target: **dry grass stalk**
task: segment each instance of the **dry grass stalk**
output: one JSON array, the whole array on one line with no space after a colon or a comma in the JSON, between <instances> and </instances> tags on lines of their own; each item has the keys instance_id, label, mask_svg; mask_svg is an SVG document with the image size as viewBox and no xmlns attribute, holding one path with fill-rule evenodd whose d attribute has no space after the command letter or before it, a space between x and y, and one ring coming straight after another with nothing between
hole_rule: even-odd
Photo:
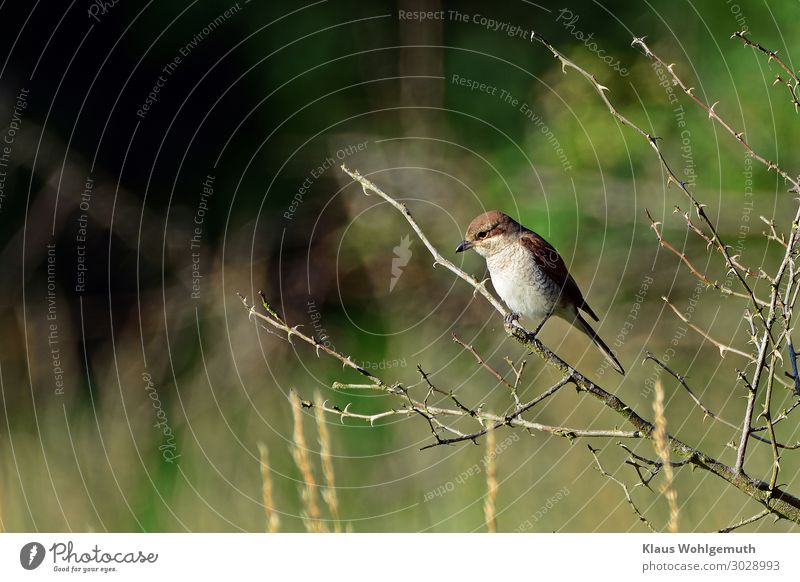
<instances>
[{"instance_id":1,"label":"dry grass stalk","mask_svg":"<svg viewBox=\"0 0 800 582\"><path fill-rule=\"evenodd\" d=\"M331 451L331 441L324 415L325 413L321 406L315 406L315 417L319 435L320 453L323 474L325 481L325 487L322 491L322 497L329 509L331 517L334 523L334 531L338 533L341 532L341 527L339 514L338 499L335 486L335 477ZM315 392L315 402L322 402L319 392Z\"/></svg>"},{"instance_id":2,"label":"dry grass stalk","mask_svg":"<svg viewBox=\"0 0 800 582\"><path fill-rule=\"evenodd\" d=\"M653 408L655 416L654 447L663 464L664 480L660 488L661 492L668 501L670 512L670 520L668 526L669 532L678 533L678 524L679 512L677 504L677 495L673 486L673 468L671 463L668 442L668 434L666 428L666 420L664 412L664 391L660 380L657 380L655 388L655 399L653 403Z\"/></svg>"},{"instance_id":3,"label":"dry grass stalk","mask_svg":"<svg viewBox=\"0 0 800 582\"><path fill-rule=\"evenodd\" d=\"M268 450L267 445L259 442L258 447L260 456L260 460L262 483L262 501L264 508L266 523L266 531L269 533L278 533L280 526L280 520L279 515L275 512L272 494L272 486L269 461Z\"/></svg>"},{"instance_id":4,"label":"dry grass stalk","mask_svg":"<svg viewBox=\"0 0 800 582\"><path fill-rule=\"evenodd\" d=\"M303 519L307 532L324 532L325 528L320 518L320 512L316 496L316 484L308 454L308 450L303 431L303 421L302 404L297 394L291 391L290 396L294 427L292 452L295 463L300 471L303 482L301 496L304 508L303 513Z\"/></svg>"},{"instance_id":5,"label":"dry grass stalk","mask_svg":"<svg viewBox=\"0 0 800 582\"><path fill-rule=\"evenodd\" d=\"M496 510L496 500L498 485L496 475L495 452L495 437L493 425L490 424L486 436L486 470L487 492L484 506L485 520L487 527L488 533L496 533L497 529Z\"/></svg>"}]
</instances>

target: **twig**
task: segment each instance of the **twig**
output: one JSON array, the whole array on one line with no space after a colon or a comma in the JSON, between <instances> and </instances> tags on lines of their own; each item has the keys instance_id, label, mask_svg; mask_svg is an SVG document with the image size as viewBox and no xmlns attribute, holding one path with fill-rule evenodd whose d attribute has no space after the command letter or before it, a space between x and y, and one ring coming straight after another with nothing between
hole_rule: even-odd
<instances>
[{"instance_id":1,"label":"twig","mask_svg":"<svg viewBox=\"0 0 800 582\"><path fill-rule=\"evenodd\" d=\"M765 418L768 429L770 443L773 454L773 465L769 485L771 490L776 486L778 475L780 468L780 455L778 450L776 434L772 420L770 407L771 405L775 370L774 372L776 356L774 352L770 359L769 370L767 385L763 408L761 415Z\"/></svg>"},{"instance_id":2,"label":"twig","mask_svg":"<svg viewBox=\"0 0 800 582\"><path fill-rule=\"evenodd\" d=\"M761 339L757 341L758 351L748 397L748 401L742 425L735 469L737 474L742 474L747 445L751 432L752 414L757 391L766 362L767 345L772 335L772 329L776 316L776 307L780 287L785 271L789 267L797 240L800 217L800 206L798 206L787 245L787 250L782 262L771 282L771 297L768 314L766 318L759 310L759 316L764 322L764 328ZM768 160L756 152L744 138L743 132L738 132L715 111L716 102L710 106L696 96L692 88L687 86L675 72L674 65L668 65L648 48L643 38L635 38L632 44L641 47L647 55L669 71L673 81L690 99L708 113L709 118L716 122L738 141L752 157L767 167L768 171L773 170L792 186L791 191L800 192L800 178L795 178L775 163ZM754 306L758 304L753 296ZM737 275L741 278L740 272L736 270ZM744 35L739 36L745 41Z\"/></svg>"},{"instance_id":3,"label":"twig","mask_svg":"<svg viewBox=\"0 0 800 582\"><path fill-rule=\"evenodd\" d=\"M513 362L510 358L506 357L505 360L512 369L515 374L515 379L514 384L512 388L512 396L514 400L515 406L519 407L521 403L519 396L519 388L526 363L525 359L521 361L519 368L516 368Z\"/></svg>"},{"instance_id":4,"label":"twig","mask_svg":"<svg viewBox=\"0 0 800 582\"><path fill-rule=\"evenodd\" d=\"M369 195L370 191L378 195L403 214L414 231L434 258L434 267L438 264L443 266L460 278L467 282L491 304L504 318L510 313L485 287L486 280L480 281L458 268L455 264L444 258L432 244L413 218L406 205L399 202L385 193L373 183L356 171L350 171L343 163L340 168L355 181L359 183L365 195Z\"/></svg>"},{"instance_id":5,"label":"twig","mask_svg":"<svg viewBox=\"0 0 800 582\"><path fill-rule=\"evenodd\" d=\"M663 461L658 461L650 459L636 453L623 443L617 443L620 447L628 453L630 458L626 462L635 468L642 484L649 489L649 484L655 476L659 474L664 465ZM670 461L672 468L675 469L682 467L690 463L690 458L685 460L676 462ZM645 468L650 472L650 477L644 479L638 469ZM639 462L643 463L649 467L638 464Z\"/></svg>"},{"instance_id":6,"label":"twig","mask_svg":"<svg viewBox=\"0 0 800 582\"><path fill-rule=\"evenodd\" d=\"M719 236L714 225L705 213L704 208L689 190L686 184L677 177L666 162L657 144L657 139L631 122L617 111L605 95L608 89L597 82L596 78L569 60L539 35L532 31L531 40L536 40L548 48L555 58L559 59L563 71L568 66L576 70L588 80L604 102L613 116L645 137L658 156L669 176L669 181L676 183L692 202L696 211L710 230L712 239L717 242L728 267L735 275L750 298L760 319L764 322L764 331L760 340L756 340L758 351L752 384L754 397L764 369L767 343L772 339L772 326L775 320L775 308L778 292L783 275L796 245L800 220L800 205L794 219L785 257L776 275L771 281L772 293L769 310L769 315L765 317L761 310L761 306L740 271L733 262L724 243ZM768 160L754 151L744 138L743 132L737 132L715 112L716 103L710 106L695 96L691 87L687 87L674 71L674 64L668 65L650 50L643 38L634 38L632 45L641 47L646 55L668 70L675 84L704 110L708 113L709 117L721 125L749 152L752 157L766 166L768 170L774 170L792 185L791 191L800 193L800 178L795 179L776 164ZM742 427L742 436L737 454L736 475L743 476L743 462L748 439L750 434L752 406L748 405L745 420Z\"/></svg>"},{"instance_id":7,"label":"twig","mask_svg":"<svg viewBox=\"0 0 800 582\"><path fill-rule=\"evenodd\" d=\"M623 438L644 438L643 434L639 431L605 430L590 430L548 425L525 420L517 416L513 417L504 416L479 410L474 415L477 420L487 423L487 427L473 433L463 433L452 439L442 439L442 442L424 446L421 451L442 444L450 444L476 439L486 434L489 423L493 423L495 428L499 428L505 425L541 432L572 439L584 437ZM372 425L375 421L392 416L409 416L421 413L425 416L435 418L439 416L459 417L472 416L469 412L463 410L427 405L414 399L412 408L393 409L369 415L350 412L350 403L343 409L337 406L328 405L327 400L320 403L313 404L328 413L339 416L342 421L346 418L351 418L366 421Z\"/></svg>"},{"instance_id":8,"label":"twig","mask_svg":"<svg viewBox=\"0 0 800 582\"><path fill-rule=\"evenodd\" d=\"M763 216L760 216L760 218L770 229L770 233L763 233L768 240L773 240L785 248L783 249L788 249L788 245L783 234L778 235L776 230L774 221Z\"/></svg>"},{"instance_id":9,"label":"twig","mask_svg":"<svg viewBox=\"0 0 800 582\"><path fill-rule=\"evenodd\" d=\"M453 332L452 337L453 341L472 354L483 368L490 372L499 381L514 391L515 386L508 382L496 369L491 366L480 356L472 345L468 345L459 338Z\"/></svg>"},{"instance_id":10,"label":"twig","mask_svg":"<svg viewBox=\"0 0 800 582\"><path fill-rule=\"evenodd\" d=\"M447 396L455 403L457 407L469 416L476 416L476 411L465 406L456 398L452 391L448 392L439 389L433 385L428 376L418 364L417 369L423 380L428 386L430 391L438 393Z\"/></svg>"},{"instance_id":11,"label":"twig","mask_svg":"<svg viewBox=\"0 0 800 582\"><path fill-rule=\"evenodd\" d=\"M778 74L776 81L786 85L791 97L791 101L797 113L800 103L798 99L797 90L800 80L793 70L783 62L777 54L778 51L769 50L757 42L751 40L746 36L750 33L746 30L742 30L733 34L730 38L739 38L745 45L760 51L768 56L768 62L775 61L788 74L789 78L785 80Z\"/></svg>"},{"instance_id":12,"label":"twig","mask_svg":"<svg viewBox=\"0 0 800 582\"><path fill-rule=\"evenodd\" d=\"M688 228L694 232L706 242L708 247L714 248L718 252L722 253L717 242L710 237L698 226L692 221L689 212L681 209L679 206L675 206L674 213L678 214L684 218ZM762 270L756 272L741 263L738 256L734 254L731 258L732 263L742 270L745 275L754 278L769 280L769 276ZM763 305L767 305L765 301Z\"/></svg>"},{"instance_id":13,"label":"twig","mask_svg":"<svg viewBox=\"0 0 800 582\"><path fill-rule=\"evenodd\" d=\"M343 383L336 381L332 382L332 389L335 390L353 389L354 390L370 390L385 391L380 385L374 384L365 384Z\"/></svg>"},{"instance_id":14,"label":"twig","mask_svg":"<svg viewBox=\"0 0 800 582\"><path fill-rule=\"evenodd\" d=\"M709 118L715 121L740 143L756 160L766 166L768 170L774 170L795 188L800 189L800 181L790 175L776 164L768 160L756 152L744 138L744 133L735 130L715 112L716 102L710 106L696 96L693 87L688 87L675 72L675 65L666 63L647 46L643 38L634 38L632 45L641 47L647 57L651 58L668 71L674 84L679 87L682 91L708 114Z\"/></svg>"},{"instance_id":15,"label":"twig","mask_svg":"<svg viewBox=\"0 0 800 582\"><path fill-rule=\"evenodd\" d=\"M755 522L772 513L770 509L765 509L757 514L748 518L742 520L730 526L718 530L718 533L729 533L744 526Z\"/></svg>"},{"instance_id":16,"label":"twig","mask_svg":"<svg viewBox=\"0 0 800 582\"><path fill-rule=\"evenodd\" d=\"M322 351L340 361L344 367L349 367L367 378L382 390L391 393L396 393L396 387L384 384L381 379L367 370L357 365L349 356L345 356L314 338L298 330L300 326L289 326L268 303L262 291L258 291L263 305L269 315L257 312L254 306L249 305L245 297L237 293L244 306L248 311L250 318L255 317L286 333L286 340L290 342L293 335L314 347L317 352Z\"/></svg>"},{"instance_id":17,"label":"twig","mask_svg":"<svg viewBox=\"0 0 800 582\"><path fill-rule=\"evenodd\" d=\"M704 415L710 417L715 420L732 428L738 428L738 426L721 418L721 417L709 410L695 394L688 385L684 376L675 372L659 359L650 352L648 351L645 356L645 360L651 360L675 378L686 391L698 407L703 411Z\"/></svg>"},{"instance_id":18,"label":"twig","mask_svg":"<svg viewBox=\"0 0 800 582\"><path fill-rule=\"evenodd\" d=\"M599 449L594 449L591 445L587 445L594 459L597 468L600 473L614 482L622 489L628 503L639 520L646 525L651 532L657 533L657 531L637 507L632 498L628 487L625 483L615 477L604 469L597 454Z\"/></svg>"},{"instance_id":19,"label":"twig","mask_svg":"<svg viewBox=\"0 0 800 582\"><path fill-rule=\"evenodd\" d=\"M662 300L668 305L681 321L716 347L720 352L721 357L725 357L725 352L730 352L743 357L752 362L754 358L750 354L727 345L715 339L694 324L670 302L668 298L662 296Z\"/></svg>"},{"instance_id":20,"label":"twig","mask_svg":"<svg viewBox=\"0 0 800 582\"><path fill-rule=\"evenodd\" d=\"M628 405L587 378L559 357L517 323L505 325L506 333L573 381L578 389L591 395L630 423L636 430L626 434L627 438L652 438L653 425L642 418ZM770 497L765 490L768 484L736 472L732 468L670 435L668 444L674 453L690 461L692 465L708 471L730 483L752 498L764 502ZM782 490L774 490L772 495L775 512L791 520L800 523L800 499ZM475 279L448 262L447 268L472 285L475 290L483 295L504 318L508 314L506 309ZM364 190L372 191L389 200L394 201L368 180L357 173L347 171L349 175L354 176ZM243 304L251 314L259 317L286 332L286 324L254 311L243 298ZM417 233L422 231L405 206L395 203L394 207L399 209ZM387 393L403 396L400 385L389 385L376 377L372 382L386 387ZM318 345L317 341L293 328L291 336L303 338L314 347ZM528 425L533 424L518 418L512 421L512 426L537 429ZM351 360L334 351L333 357L343 362L350 362L350 367L357 369ZM577 436L612 436L609 431L588 435L584 433ZM561 427L553 433L565 436L578 433L566 432ZM435 258L441 256L435 249L432 252ZM457 411L457 415L463 415L462 411Z\"/></svg>"},{"instance_id":21,"label":"twig","mask_svg":"<svg viewBox=\"0 0 800 582\"><path fill-rule=\"evenodd\" d=\"M671 252L680 259L688 268L693 275L704 284L715 289L721 293L742 298L749 299L750 295L735 291L710 279L696 268L689 259L686 254L680 251L665 239L659 227L661 223L655 220L646 208L646 213L651 223L651 228L656 234L659 244ZM752 296L758 305L766 306L768 304L762 300L758 299Z\"/></svg>"},{"instance_id":22,"label":"twig","mask_svg":"<svg viewBox=\"0 0 800 582\"><path fill-rule=\"evenodd\" d=\"M544 392L530 401L524 404L520 404L517 400L517 405L513 415L507 418L513 418L519 416L532 408L547 398L551 396L572 380L568 375L561 379L561 380Z\"/></svg>"},{"instance_id":23,"label":"twig","mask_svg":"<svg viewBox=\"0 0 800 582\"><path fill-rule=\"evenodd\" d=\"M800 405L800 399L798 399L787 409L778 416L773 422L773 426L777 425L778 423L787 418L790 413L796 408ZM753 427L751 432L761 432L768 429L767 425L757 427Z\"/></svg>"},{"instance_id":24,"label":"twig","mask_svg":"<svg viewBox=\"0 0 800 582\"><path fill-rule=\"evenodd\" d=\"M731 260L725 244L719 235L713 223L706 214L703 206L689 189L685 181L681 180L674 172L664 156L658 144L658 137L650 134L621 114L614 106L605 94L609 89L599 83L595 77L577 65L557 50L538 33L531 31L531 41L535 40L547 48L562 65L562 71L566 72L566 67L570 67L578 72L589 82L605 104L612 116L644 137L654 151L669 177L668 182L673 182L684 192L693 205L699 217L701 217L711 233L712 237L718 244L728 266L736 275L740 283L755 306L758 307L758 302L752 292L750 286ZM643 39L634 39L634 46L638 42L643 43Z\"/></svg>"}]
</instances>

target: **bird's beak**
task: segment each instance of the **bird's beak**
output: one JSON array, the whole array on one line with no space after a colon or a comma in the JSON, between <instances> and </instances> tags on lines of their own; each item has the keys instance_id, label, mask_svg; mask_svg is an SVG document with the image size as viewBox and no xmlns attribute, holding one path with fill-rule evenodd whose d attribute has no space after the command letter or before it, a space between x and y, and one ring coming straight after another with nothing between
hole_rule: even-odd
<instances>
[{"instance_id":1,"label":"bird's beak","mask_svg":"<svg viewBox=\"0 0 800 582\"><path fill-rule=\"evenodd\" d=\"M466 240L462 240L460 244L458 245L456 249L456 253L459 253L468 250L473 247L473 243Z\"/></svg>"}]
</instances>

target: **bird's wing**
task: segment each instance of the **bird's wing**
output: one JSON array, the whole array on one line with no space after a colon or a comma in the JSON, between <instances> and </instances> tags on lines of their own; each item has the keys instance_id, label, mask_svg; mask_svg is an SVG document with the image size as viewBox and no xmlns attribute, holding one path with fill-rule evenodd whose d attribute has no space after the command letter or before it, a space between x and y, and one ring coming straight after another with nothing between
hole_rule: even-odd
<instances>
[{"instance_id":1,"label":"bird's wing","mask_svg":"<svg viewBox=\"0 0 800 582\"><path fill-rule=\"evenodd\" d=\"M598 318L586 302L577 284L569 272L562 258L553 246L533 231L524 230L520 238L522 243L532 254L540 268L554 281L561 287L561 292L566 299L582 309L597 322Z\"/></svg>"}]
</instances>

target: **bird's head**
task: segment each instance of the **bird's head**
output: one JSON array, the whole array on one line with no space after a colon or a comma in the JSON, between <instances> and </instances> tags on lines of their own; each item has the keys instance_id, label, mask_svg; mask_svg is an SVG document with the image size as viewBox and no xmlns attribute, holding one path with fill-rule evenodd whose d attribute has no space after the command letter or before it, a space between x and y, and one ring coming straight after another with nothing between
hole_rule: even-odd
<instances>
[{"instance_id":1,"label":"bird's head","mask_svg":"<svg viewBox=\"0 0 800 582\"><path fill-rule=\"evenodd\" d=\"M494 254L516 239L521 227L516 221L504 213L499 211L493 210L477 216L470 224L466 232L464 240L456 247L456 252L462 252L469 249L473 249L484 257Z\"/></svg>"}]
</instances>

